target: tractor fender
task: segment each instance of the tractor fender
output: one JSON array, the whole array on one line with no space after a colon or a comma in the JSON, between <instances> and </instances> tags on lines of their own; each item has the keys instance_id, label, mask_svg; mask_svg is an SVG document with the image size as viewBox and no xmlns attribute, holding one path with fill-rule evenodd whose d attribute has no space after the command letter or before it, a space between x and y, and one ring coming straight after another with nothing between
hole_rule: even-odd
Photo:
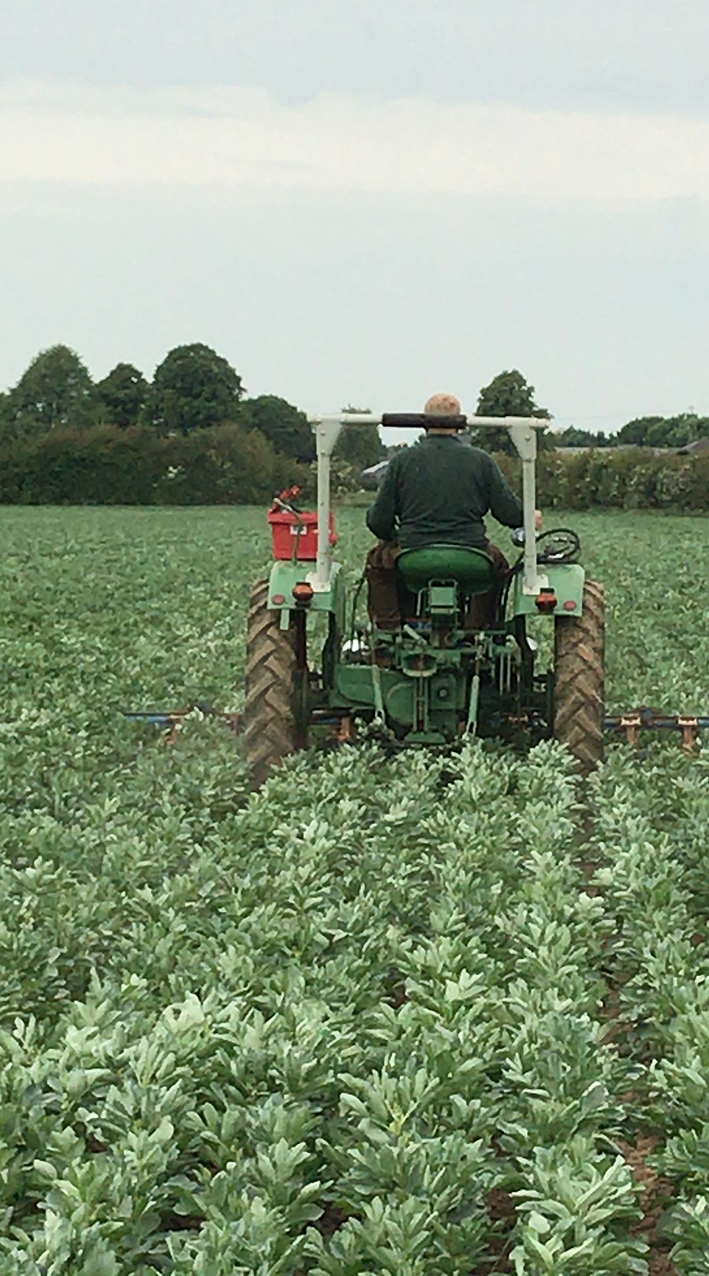
<instances>
[{"instance_id":1,"label":"tractor fender","mask_svg":"<svg viewBox=\"0 0 709 1276\"><path fill-rule=\"evenodd\" d=\"M560 616L580 616L583 612L583 603L585 572L580 563L572 564L544 564L544 573L547 583L544 587L552 591L556 598L556 605L552 608L544 607L544 613ZM533 594L525 594L523 590L523 577L518 573L514 578L511 602L513 615L540 615L540 609L537 604L537 597Z\"/></svg>"},{"instance_id":2,"label":"tractor fender","mask_svg":"<svg viewBox=\"0 0 709 1276\"><path fill-rule=\"evenodd\" d=\"M296 606L293 591L296 585L305 583L315 585L315 563L310 561L292 561L278 560L273 563L269 580L267 609L279 611L288 615ZM328 586L325 590L315 589L306 609L311 612L324 612L334 614L339 633L345 632L345 588L341 564L335 562L331 567ZM287 628L289 622L282 617L282 624Z\"/></svg>"}]
</instances>

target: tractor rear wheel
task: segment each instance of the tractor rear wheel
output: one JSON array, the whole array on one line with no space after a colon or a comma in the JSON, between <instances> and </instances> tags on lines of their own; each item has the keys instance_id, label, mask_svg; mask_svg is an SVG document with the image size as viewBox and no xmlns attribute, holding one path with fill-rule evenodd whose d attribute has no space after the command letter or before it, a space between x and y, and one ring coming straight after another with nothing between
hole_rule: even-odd
<instances>
[{"instance_id":1,"label":"tractor rear wheel","mask_svg":"<svg viewBox=\"0 0 709 1276\"><path fill-rule=\"evenodd\" d=\"M605 709L604 684L605 618L603 584L587 580L584 586L582 614L578 616L556 616L555 621L554 698L554 737L566 745L585 771L590 771L603 759L603 740Z\"/></svg>"},{"instance_id":2,"label":"tractor rear wheel","mask_svg":"<svg viewBox=\"0 0 709 1276\"><path fill-rule=\"evenodd\" d=\"M280 628L281 612L267 609L269 582L257 581L251 592L248 619L243 735L246 758L251 768L255 784L259 786L265 781L273 767L289 754L307 743L302 710L303 688L307 683L307 668L305 647L305 613L292 611L290 626L286 631Z\"/></svg>"}]
</instances>

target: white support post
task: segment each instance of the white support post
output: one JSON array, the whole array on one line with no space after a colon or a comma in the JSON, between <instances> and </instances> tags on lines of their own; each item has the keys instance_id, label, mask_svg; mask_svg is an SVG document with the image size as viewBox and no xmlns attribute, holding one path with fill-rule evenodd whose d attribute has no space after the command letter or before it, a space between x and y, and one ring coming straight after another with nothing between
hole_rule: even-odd
<instances>
[{"instance_id":1,"label":"white support post","mask_svg":"<svg viewBox=\"0 0 709 1276\"><path fill-rule=\"evenodd\" d=\"M343 426L349 424L380 423L382 417L366 414L343 414L336 416L308 417L316 437L317 476L318 549L315 575L311 582L315 592L326 592L330 586L332 554L330 543L330 464L333 450Z\"/></svg>"},{"instance_id":2,"label":"white support post","mask_svg":"<svg viewBox=\"0 0 709 1276\"><path fill-rule=\"evenodd\" d=\"M537 448L536 432L545 429L547 424L544 420L522 417L473 417L468 419L471 427L506 427L522 461L522 497L523 501L524 555L523 592L534 596L548 584L548 578L538 572L536 546L536 528L535 524L536 494L535 472Z\"/></svg>"},{"instance_id":3,"label":"white support post","mask_svg":"<svg viewBox=\"0 0 709 1276\"><path fill-rule=\"evenodd\" d=\"M531 456L522 455L523 523L525 539L524 548L524 567L523 592L538 595L541 581L537 568L536 532L535 521L536 498L535 483L536 436L534 431L530 429Z\"/></svg>"}]
</instances>

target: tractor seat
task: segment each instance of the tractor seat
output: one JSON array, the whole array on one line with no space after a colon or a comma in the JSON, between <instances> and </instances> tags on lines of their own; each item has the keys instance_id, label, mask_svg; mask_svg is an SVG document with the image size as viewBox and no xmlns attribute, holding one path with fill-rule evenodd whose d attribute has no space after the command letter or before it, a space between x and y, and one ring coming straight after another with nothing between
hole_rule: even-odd
<instances>
[{"instance_id":1,"label":"tractor seat","mask_svg":"<svg viewBox=\"0 0 709 1276\"><path fill-rule=\"evenodd\" d=\"M486 593L493 585L495 576L493 561L487 553L475 548L453 544L432 544L424 547L404 550L396 558L396 564L408 589L414 592L421 590L432 580L441 581L453 581L470 596Z\"/></svg>"}]
</instances>

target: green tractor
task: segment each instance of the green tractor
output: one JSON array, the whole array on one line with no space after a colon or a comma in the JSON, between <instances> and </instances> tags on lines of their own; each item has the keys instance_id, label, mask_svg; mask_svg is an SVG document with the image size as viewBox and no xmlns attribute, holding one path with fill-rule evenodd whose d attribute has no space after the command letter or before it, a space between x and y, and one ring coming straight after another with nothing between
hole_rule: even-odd
<instances>
[{"instance_id":1,"label":"green tractor","mask_svg":"<svg viewBox=\"0 0 709 1276\"><path fill-rule=\"evenodd\" d=\"M246 755L258 784L284 756L325 736L343 741L353 739L362 727L381 734L393 746L455 747L469 736L495 738L525 747L550 737L565 743L585 771L602 759L604 728L604 586L585 579L577 536L566 529L534 535L536 435L545 423L528 418L470 418L471 427L506 427L522 460L524 527L512 536L522 551L500 593L496 616L487 629L472 629L466 622L470 599L491 590L494 566L487 553L458 545L440 544L400 552L396 567L410 611L396 631L381 631L357 618L357 597L348 605L342 566L333 560L329 462L340 430L366 423L411 427L424 423L420 416L391 414L380 417L342 414L313 420L318 458L318 515L302 513L286 502L273 517L276 558L268 581L259 581L252 590L248 623L245 707L242 722ZM554 666L539 671L536 644L528 632L530 617L547 617L554 625ZM323 636L319 664L308 660L308 636L315 628Z\"/></svg>"}]
</instances>

